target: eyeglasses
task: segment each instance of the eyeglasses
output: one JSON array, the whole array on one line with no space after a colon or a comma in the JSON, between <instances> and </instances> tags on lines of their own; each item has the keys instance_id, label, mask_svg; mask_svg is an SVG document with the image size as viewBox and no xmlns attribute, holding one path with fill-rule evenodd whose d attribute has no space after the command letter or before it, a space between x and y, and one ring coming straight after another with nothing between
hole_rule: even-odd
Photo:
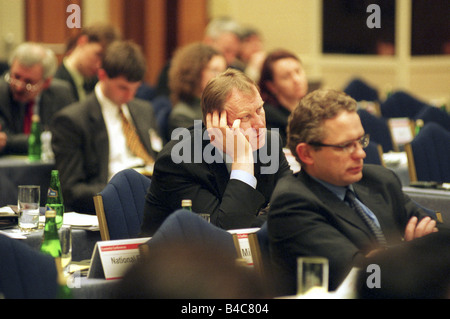
<instances>
[{"instance_id":1,"label":"eyeglasses","mask_svg":"<svg viewBox=\"0 0 450 319\"><path fill-rule=\"evenodd\" d=\"M10 73L6 73L4 77L5 80L8 84L18 86L24 86L25 90L29 92L34 92L38 90L40 85L41 85L41 81L35 84L28 83L19 79L17 79L13 77L11 77Z\"/></svg>"},{"instance_id":2,"label":"eyeglasses","mask_svg":"<svg viewBox=\"0 0 450 319\"><path fill-rule=\"evenodd\" d=\"M365 134L360 138L356 140L343 144L334 145L332 144L325 144L318 142L313 142L307 143L313 146L324 147L333 147L341 149L345 152L350 154L354 152L357 148L358 144L364 149L368 146L370 140L370 136L369 134Z\"/></svg>"}]
</instances>

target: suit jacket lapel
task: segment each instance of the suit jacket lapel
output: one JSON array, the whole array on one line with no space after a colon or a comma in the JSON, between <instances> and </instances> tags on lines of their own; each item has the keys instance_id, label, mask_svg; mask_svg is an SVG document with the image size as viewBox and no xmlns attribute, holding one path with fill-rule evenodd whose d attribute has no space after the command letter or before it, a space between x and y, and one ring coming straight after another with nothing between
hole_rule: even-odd
<instances>
[{"instance_id":1,"label":"suit jacket lapel","mask_svg":"<svg viewBox=\"0 0 450 319\"><path fill-rule=\"evenodd\" d=\"M362 202L374 213L378 220L382 229L386 219L387 219L390 214L390 212L385 209L386 205L380 205L384 201L382 195L378 193L371 193L369 187L357 183L353 185L355 192L360 200Z\"/></svg>"},{"instance_id":2,"label":"suit jacket lapel","mask_svg":"<svg viewBox=\"0 0 450 319\"><path fill-rule=\"evenodd\" d=\"M357 214L356 212L337 196L329 190L324 186L313 179L307 174L303 170L299 174L299 178L305 181L305 185L309 185L310 189L318 198L326 208L328 210L339 218L366 233L368 237L372 238L374 237L368 227L364 222Z\"/></svg>"}]
</instances>

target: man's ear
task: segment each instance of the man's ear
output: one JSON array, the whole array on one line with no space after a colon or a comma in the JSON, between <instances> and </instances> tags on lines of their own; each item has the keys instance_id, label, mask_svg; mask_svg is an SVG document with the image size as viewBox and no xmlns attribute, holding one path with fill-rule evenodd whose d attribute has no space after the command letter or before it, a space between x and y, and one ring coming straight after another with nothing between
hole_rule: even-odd
<instances>
[{"instance_id":1,"label":"man's ear","mask_svg":"<svg viewBox=\"0 0 450 319\"><path fill-rule=\"evenodd\" d=\"M297 155L302 162L308 165L312 165L314 162L314 158L312 155L312 148L309 144L305 143L299 143L296 147L296 151Z\"/></svg>"},{"instance_id":2,"label":"man's ear","mask_svg":"<svg viewBox=\"0 0 450 319\"><path fill-rule=\"evenodd\" d=\"M77 42L77 46L82 46L87 43L89 42L88 36L86 35L82 35L77 39L76 44Z\"/></svg>"},{"instance_id":3,"label":"man's ear","mask_svg":"<svg viewBox=\"0 0 450 319\"><path fill-rule=\"evenodd\" d=\"M99 81L101 81L107 78L108 76L105 70L101 68L99 70L98 68L97 74Z\"/></svg>"},{"instance_id":4,"label":"man's ear","mask_svg":"<svg viewBox=\"0 0 450 319\"><path fill-rule=\"evenodd\" d=\"M50 77L46 79L45 79L43 83L43 90L44 90L48 89L50 85L53 78L54 77Z\"/></svg>"}]
</instances>

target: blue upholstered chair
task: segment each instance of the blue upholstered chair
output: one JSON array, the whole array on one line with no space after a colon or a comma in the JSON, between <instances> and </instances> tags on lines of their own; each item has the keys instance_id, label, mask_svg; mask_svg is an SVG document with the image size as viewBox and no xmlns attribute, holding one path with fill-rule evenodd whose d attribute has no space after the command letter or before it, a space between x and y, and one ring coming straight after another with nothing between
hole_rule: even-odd
<instances>
[{"instance_id":1,"label":"blue upholstered chair","mask_svg":"<svg viewBox=\"0 0 450 319\"><path fill-rule=\"evenodd\" d=\"M139 87L137 91L136 90L135 98L137 98L142 99L148 101L152 101L156 96L157 95L156 88L144 82L139 86Z\"/></svg>"},{"instance_id":2,"label":"blue upholstered chair","mask_svg":"<svg viewBox=\"0 0 450 319\"><path fill-rule=\"evenodd\" d=\"M94 197L94 202L99 224L102 240L109 240L133 238L137 237L139 233L142 220L146 194L151 182L150 178L139 173L133 169L126 169L117 173L100 193Z\"/></svg>"},{"instance_id":3,"label":"blue upholstered chair","mask_svg":"<svg viewBox=\"0 0 450 319\"><path fill-rule=\"evenodd\" d=\"M0 294L2 298L9 299L52 299L57 297L58 286L57 281L57 271L54 259L37 251L19 240L10 238L0 234Z\"/></svg>"},{"instance_id":4,"label":"blue upholstered chair","mask_svg":"<svg viewBox=\"0 0 450 319\"><path fill-rule=\"evenodd\" d=\"M431 181L441 183L450 182L450 132L448 131L438 124L431 122L429 122L422 128L417 136L410 143L405 145L405 150L407 155L410 178L410 182L419 181Z\"/></svg>"},{"instance_id":5,"label":"blue upholstered chair","mask_svg":"<svg viewBox=\"0 0 450 319\"><path fill-rule=\"evenodd\" d=\"M380 106L381 113L384 118L399 118L406 117L412 119L414 119L416 115L424 109L431 106L407 93L402 91L399 91L394 93L381 103Z\"/></svg>"},{"instance_id":6,"label":"blue upholstered chair","mask_svg":"<svg viewBox=\"0 0 450 319\"><path fill-rule=\"evenodd\" d=\"M169 215L148 242L149 248L153 246L178 243L182 243L184 245L191 245L213 244L217 249L225 254L227 254L232 258L237 258L237 252L235 248L232 236L229 232L214 225L209 223L205 220L195 213L186 210L180 209Z\"/></svg>"},{"instance_id":7,"label":"blue upholstered chair","mask_svg":"<svg viewBox=\"0 0 450 319\"><path fill-rule=\"evenodd\" d=\"M358 113L360 117L362 125L366 133L370 134L370 140L382 146L383 152L388 152L394 150L394 146L390 130L388 123L386 119L377 117L378 116L373 115L366 110L360 109Z\"/></svg>"},{"instance_id":8,"label":"blue upholstered chair","mask_svg":"<svg viewBox=\"0 0 450 319\"><path fill-rule=\"evenodd\" d=\"M450 115L446 112L436 107L428 107L423 109L415 116L414 120L418 120L419 119L423 120L424 124L426 124L432 122L436 123L440 125L445 129L449 131L450 131Z\"/></svg>"},{"instance_id":9,"label":"blue upholstered chair","mask_svg":"<svg viewBox=\"0 0 450 319\"><path fill-rule=\"evenodd\" d=\"M383 153L382 146L376 142L370 141L368 145L364 150L366 154L366 158L364 159L364 163L368 164L372 164L383 165L384 167L383 156L382 158Z\"/></svg>"},{"instance_id":10,"label":"blue upholstered chair","mask_svg":"<svg viewBox=\"0 0 450 319\"><path fill-rule=\"evenodd\" d=\"M355 78L349 82L346 86L343 91L357 101L369 101L378 102L379 98L378 91L374 88L369 85L361 79Z\"/></svg>"}]
</instances>

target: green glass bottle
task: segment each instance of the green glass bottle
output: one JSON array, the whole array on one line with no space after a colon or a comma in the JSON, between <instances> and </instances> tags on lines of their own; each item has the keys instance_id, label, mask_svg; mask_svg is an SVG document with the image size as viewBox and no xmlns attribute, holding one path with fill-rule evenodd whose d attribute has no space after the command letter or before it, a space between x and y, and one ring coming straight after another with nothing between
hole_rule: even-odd
<instances>
[{"instance_id":1,"label":"green glass bottle","mask_svg":"<svg viewBox=\"0 0 450 319\"><path fill-rule=\"evenodd\" d=\"M182 201L181 206L182 208L192 212L192 201L189 199L185 199L183 200Z\"/></svg>"},{"instance_id":2,"label":"green glass bottle","mask_svg":"<svg viewBox=\"0 0 450 319\"><path fill-rule=\"evenodd\" d=\"M45 225L44 230L43 241L40 250L42 252L50 255L55 258L56 261L60 260L62 252L61 247L60 239L59 238L58 231L56 223L56 211L47 206L45 214Z\"/></svg>"},{"instance_id":3,"label":"green glass bottle","mask_svg":"<svg viewBox=\"0 0 450 319\"><path fill-rule=\"evenodd\" d=\"M41 134L40 119L39 115L35 114L32 117L32 123L31 130L30 134L28 138L28 159L31 161L39 161L41 158Z\"/></svg>"},{"instance_id":4,"label":"green glass bottle","mask_svg":"<svg viewBox=\"0 0 450 319\"><path fill-rule=\"evenodd\" d=\"M415 136L417 136L422 128L423 128L424 124L424 121L422 119L418 119L417 121L416 119L415 126L415 133L414 131Z\"/></svg>"},{"instance_id":5,"label":"green glass bottle","mask_svg":"<svg viewBox=\"0 0 450 319\"><path fill-rule=\"evenodd\" d=\"M47 194L47 200L46 205L52 209L56 211L56 220L57 228L59 229L63 222L64 209L64 205L60 182L59 178L59 174L58 170L51 170L51 176L50 183Z\"/></svg>"},{"instance_id":6,"label":"green glass bottle","mask_svg":"<svg viewBox=\"0 0 450 319\"><path fill-rule=\"evenodd\" d=\"M47 206L45 214L45 221L44 234L43 241L41 246L40 251L53 257L54 258L57 272L57 277L58 289L56 298L61 299L68 299L72 298L72 294L70 289L67 285L67 281L63 274L61 261L61 257L62 253L60 240L56 223L56 211Z\"/></svg>"}]
</instances>

